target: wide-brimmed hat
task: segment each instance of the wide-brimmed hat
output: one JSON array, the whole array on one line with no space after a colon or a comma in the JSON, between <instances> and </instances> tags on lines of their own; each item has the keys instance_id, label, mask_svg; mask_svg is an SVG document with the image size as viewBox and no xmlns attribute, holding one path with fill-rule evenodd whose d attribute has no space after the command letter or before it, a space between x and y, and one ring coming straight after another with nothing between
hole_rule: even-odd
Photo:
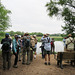
<instances>
[{"instance_id":1,"label":"wide-brimmed hat","mask_svg":"<svg viewBox=\"0 0 75 75\"><path fill-rule=\"evenodd\" d=\"M69 34L67 35L70 37L73 35Z\"/></svg>"}]
</instances>

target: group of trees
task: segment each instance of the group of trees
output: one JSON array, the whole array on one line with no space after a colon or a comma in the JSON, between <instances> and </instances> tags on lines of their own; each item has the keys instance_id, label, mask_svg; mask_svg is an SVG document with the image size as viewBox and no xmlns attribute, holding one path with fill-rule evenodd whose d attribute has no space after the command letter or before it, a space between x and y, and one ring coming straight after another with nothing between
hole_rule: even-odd
<instances>
[{"instance_id":1,"label":"group of trees","mask_svg":"<svg viewBox=\"0 0 75 75\"><path fill-rule=\"evenodd\" d=\"M49 14L47 14L51 17L53 16L57 16L61 18L62 18L65 24L65 26L62 26L62 30L66 32L66 34L73 34L74 37L75 35L75 0L49 0L51 1L46 4L47 9L49 12Z\"/></svg>"},{"instance_id":2,"label":"group of trees","mask_svg":"<svg viewBox=\"0 0 75 75\"><path fill-rule=\"evenodd\" d=\"M74 37L75 35L75 0L49 0L51 1L46 4L46 5L48 12L49 10L49 15L50 17L54 16L58 16L63 19L63 20L65 24L66 25L61 27L64 29L61 29L67 33L65 34L73 34ZM11 25L10 24L10 20L9 22L10 18L9 20L9 15L11 12L11 11L6 9L1 2L0 0L0 32L3 31L7 30ZM44 34L40 33L29 33L31 34L35 34L40 36ZM15 32L11 31L10 34L13 35L15 34ZM21 34L23 34L23 32L16 32L16 33Z\"/></svg>"},{"instance_id":3,"label":"group of trees","mask_svg":"<svg viewBox=\"0 0 75 75\"><path fill-rule=\"evenodd\" d=\"M11 11L6 9L1 2L0 0L0 31L4 31L8 29L11 25L10 24L9 13L10 15Z\"/></svg>"},{"instance_id":4,"label":"group of trees","mask_svg":"<svg viewBox=\"0 0 75 75\"><path fill-rule=\"evenodd\" d=\"M24 32L19 31L13 32L15 31L12 31L8 32L0 32L0 36L5 36L5 33L9 33L11 35L9 36L14 36L16 34L20 35L24 35ZM41 36L42 38L43 34L44 33L38 32L33 32L28 34L33 35L35 35L40 37Z\"/></svg>"},{"instance_id":5,"label":"group of trees","mask_svg":"<svg viewBox=\"0 0 75 75\"><path fill-rule=\"evenodd\" d=\"M20 35L24 35L24 32L16 31L17 32L11 31L7 32L0 32L0 36L5 36L5 33L9 33L11 35L9 36L14 36L16 34ZM33 32L28 34L33 35L35 35L39 37L42 37L43 35L43 33L39 32ZM50 34L50 36L60 36L64 37L65 35L66 34L62 34L58 33L59 34Z\"/></svg>"}]
</instances>

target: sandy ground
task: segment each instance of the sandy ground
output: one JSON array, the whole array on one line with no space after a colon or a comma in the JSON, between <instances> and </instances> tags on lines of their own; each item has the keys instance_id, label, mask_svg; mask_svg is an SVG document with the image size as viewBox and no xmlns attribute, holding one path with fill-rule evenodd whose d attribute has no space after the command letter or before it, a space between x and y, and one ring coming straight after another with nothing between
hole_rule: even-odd
<instances>
[{"instance_id":1,"label":"sandy ground","mask_svg":"<svg viewBox=\"0 0 75 75\"><path fill-rule=\"evenodd\" d=\"M69 64L64 65L64 69L60 69L57 65L57 61L55 60L53 55L51 55L51 65L44 65L44 59L42 59L40 54L36 56L38 57L37 58L33 60L33 62L29 65L22 65L22 62L18 62L18 68L13 68L14 59L14 55L12 55L12 63L11 70L9 70L3 71L2 68L2 58L0 58L0 75L75 75L75 67L73 67ZM63 64L65 64L64 61ZM0 55L0 57L1 57L1 56Z\"/></svg>"}]
</instances>

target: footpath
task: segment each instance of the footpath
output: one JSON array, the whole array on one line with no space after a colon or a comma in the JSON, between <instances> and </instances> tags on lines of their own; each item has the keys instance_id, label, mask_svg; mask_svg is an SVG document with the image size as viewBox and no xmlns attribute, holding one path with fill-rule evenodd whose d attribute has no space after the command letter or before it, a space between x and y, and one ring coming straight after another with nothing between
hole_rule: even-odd
<instances>
[{"instance_id":1,"label":"footpath","mask_svg":"<svg viewBox=\"0 0 75 75\"><path fill-rule=\"evenodd\" d=\"M57 61L55 60L53 55L51 55L51 65L44 65L44 59L41 58L41 54L37 55L37 58L33 60L33 62L29 65L22 65L22 61L18 62L18 68L13 68L14 58L13 54L11 59L12 61L11 70L9 70L3 71L2 68L2 58L0 54L0 75L75 75L75 67L70 66L70 64L66 64L64 65L64 69L60 69L57 65ZM64 62L63 61L63 63L64 63Z\"/></svg>"}]
</instances>

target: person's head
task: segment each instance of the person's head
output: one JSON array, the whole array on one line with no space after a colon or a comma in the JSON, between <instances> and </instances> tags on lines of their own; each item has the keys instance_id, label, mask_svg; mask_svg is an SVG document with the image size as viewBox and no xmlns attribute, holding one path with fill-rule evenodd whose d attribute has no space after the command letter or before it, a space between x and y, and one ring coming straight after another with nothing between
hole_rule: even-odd
<instances>
[{"instance_id":1,"label":"person's head","mask_svg":"<svg viewBox=\"0 0 75 75\"><path fill-rule=\"evenodd\" d=\"M29 36L31 37L29 38L34 39L32 35Z\"/></svg>"},{"instance_id":2,"label":"person's head","mask_svg":"<svg viewBox=\"0 0 75 75\"><path fill-rule=\"evenodd\" d=\"M46 37L46 34L42 35L45 37Z\"/></svg>"},{"instance_id":3,"label":"person's head","mask_svg":"<svg viewBox=\"0 0 75 75\"><path fill-rule=\"evenodd\" d=\"M50 35L47 33L46 36L47 37Z\"/></svg>"},{"instance_id":4,"label":"person's head","mask_svg":"<svg viewBox=\"0 0 75 75\"><path fill-rule=\"evenodd\" d=\"M36 38L36 35L33 35L34 38Z\"/></svg>"},{"instance_id":5,"label":"person's head","mask_svg":"<svg viewBox=\"0 0 75 75\"><path fill-rule=\"evenodd\" d=\"M5 36L7 39L9 37L9 33L6 33Z\"/></svg>"},{"instance_id":6,"label":"person's head","mask_svg":"<svg viewBox=\"0 0 75 75\"><path fill-rule=\"evenodd\" d=\"M18 39L18 35L16 33L14 36L16 40Z\"/></svg>"},{"instance_id":7,"label":"person's head","mask_svg":"<svg viewBox=\"0 0 75 75\"><path fill-rule=\"evenodd\" d=\"M25 36L29 36L29 33L27 32L23 35Z\"/></svg>"},{"instance_id":8,"label":"person's head","mask_svg":"<svg viewBox=\"0 0 75 75\"><path fill-rule=\"evenodd\" d=\"M54 40L54 38L51 39Z\"/></svg>"},{"instance_id":9,"label":"person's head","mask_svg":"<svg viewBox=\"0 0 75 75\"><path fill-rule=\"evenodd\" d=\"M18 38L21 38L21 35L18 35Z\"/></svg>"},{"instance_id":10,"label":"person's head","mask_svg":"<svg viewBox=\"0 0 75 75\"><path fill-rule=\"evenodd\" d=\"M68 37L72 37L72 35L70 34L68 34Z\"/></svg>"},{"instance_id":11,"label":"person's head","mask_svg":"<svg viewBox=\"0 0 75 75\"><path fill-rule=\"evenodd\" d=\"M20 36L23 37L23 35Z\"/></svg>"}]
</instances>

